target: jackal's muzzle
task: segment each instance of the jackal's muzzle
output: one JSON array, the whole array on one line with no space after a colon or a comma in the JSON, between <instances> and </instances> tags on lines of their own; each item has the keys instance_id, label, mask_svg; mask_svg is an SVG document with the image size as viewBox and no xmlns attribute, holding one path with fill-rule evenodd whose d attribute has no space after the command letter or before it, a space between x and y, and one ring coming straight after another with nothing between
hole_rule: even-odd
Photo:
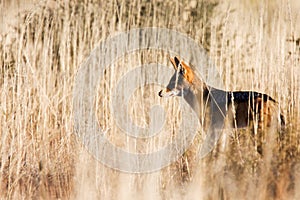
<instances>
[{"instance_id":1,"label":"jackal's muzzle","mask_svg":"<svg viewBox=\"0 0 300 200\"><path fill-rule=\"evenodd\" d=\"M181 92L180 91L175 89L171 90L168 88L165 89L160 91L158 94L160 97L168 97L179 96L177 95Z\"/></svg>"}]
</instances>

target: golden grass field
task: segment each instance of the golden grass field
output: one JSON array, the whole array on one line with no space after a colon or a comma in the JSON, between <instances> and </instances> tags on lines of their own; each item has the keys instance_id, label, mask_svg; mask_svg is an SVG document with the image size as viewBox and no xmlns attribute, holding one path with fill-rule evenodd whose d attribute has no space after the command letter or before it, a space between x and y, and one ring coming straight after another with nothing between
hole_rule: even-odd
<instances>
[{"instance_id":1,"label":"golden grass field","mask_svg":"<svg viewBox=\"0 0 300 200\"><path fill-rule=\"evenodd\" d=\"M168 1L124 0L106 1L86 0L62 1L43 1L39 2L14 0L0 2L1 23L0 30L0 123L0 199L300 199L300 111L300 22L300 2L296 0L248 0L220 1L216 0ZM80 66L95 47L104 39L119 32L140 27L161 27L173 29L188 35L204 47L222 75L227 90L254 90L268 94L277 100L286 121L284 136L275 142L266 144L268 154L258 155L253 145L251 135L247 130L236 133L227 152L218 154L217 149L204 159L195 160L195 150L199 144L197 136L190 148L177 162L157 172L142 174L124 173L105 166L96 160L87 151L75 134L73 123L72 99L75 77ZM166 126L159 137L150 144L148 140L137 141L122 134L115 126L110 111L110 92L120 77L140 63L160 62L171 67L167 52L147 50L127 55L114 64L115 68L102 77L97 93L96 107L98 120L112 142L131 151L142 152L147 146L164 145L176 132L181 115L178 98L160 99L157 94L161 87L153 86L138 89L130 100L130 109L133 121L142 126L149 124L149 109L153 103L164 106L166 113ZM268 133L277 138L276 133Z\"/></svg>"}]
</instances>

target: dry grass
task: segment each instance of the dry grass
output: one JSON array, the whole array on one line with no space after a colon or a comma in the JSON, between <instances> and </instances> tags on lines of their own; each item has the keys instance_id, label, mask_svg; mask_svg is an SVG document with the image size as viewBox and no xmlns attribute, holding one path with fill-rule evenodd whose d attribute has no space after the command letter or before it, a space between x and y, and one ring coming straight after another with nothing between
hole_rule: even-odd
<instances>
[{"instance_id":1,"label":"dry grass","mask_svg":"<svg viewBox=\"0 0 300 200\"><path fill-rule=\"evenodd\" d=\"M242 1L158 1L153 2L137 0L97 1L79 0L77 1L48 1L33 5L32 10L25 10L20 6L12 24L9 28L2 26L0 38L0 120L1 124L0 163L0 198L7 199L74 199L249 199L299 199L300 175L299 155L300 89L300 49L299 42L292 42L300 37L299 16L300 3L296 0ZM230 141L230 149L226 153L218 154L217 150L203 160L196 160L194 153L199 142L195 141L189 150L174 164L158 172L146 174L126 174L109 168L94 160L74 135L72 109L72 94L75 76L79 66L99 42L110 35L133 28L150 26L171 28L187 34L203 45L222 74L227 90L254 90L266 93L277 99L287 122L284 136L281 140L266 146L269 153L263 156L259 155L251 145L251 134L246 131L240 138ZM149 121L148 113L152 103L163 105L168 111L166 126L159 137L152 141L135 141L123 135L115 128L109 109L110 100L109 95L119 77L134 67L136 63L158 62L169 65L166 52L154 51L145 51L131 55L127 55L115 64L115 70L108 71L99 86L97 103L99 124L110 131L108 135L111 141L125 148L139 152L150 146L155 148L168 142L171 134L176 133L181 114L178 108L178 99L161 100L157 97L158 86L151 86L137 90L131 101L133 119L137 124L146 125ZM11 21L2 15L1 20L6 24ZM1 11L7 8L7 3L0 4Z\"/></svg>"}]
</instances>

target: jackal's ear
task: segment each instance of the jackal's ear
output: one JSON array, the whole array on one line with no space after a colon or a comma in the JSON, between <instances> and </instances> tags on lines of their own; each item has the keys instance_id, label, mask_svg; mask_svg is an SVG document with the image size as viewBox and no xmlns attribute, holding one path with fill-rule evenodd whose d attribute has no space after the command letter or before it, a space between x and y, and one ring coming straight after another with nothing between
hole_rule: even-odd
<instances>
[{"instance_id":1,"label":"jackal's ear","mask_svg":"<svg viewBox=\"0 0 300 200\"><path fill-rule=\"evenodd\" d=\"M194 74L193 69L188 66L184 61L181 61L178 66L179 68L179 72L183 75L185 79L189 81L191 83L193 82L194 78Z\"/></svg>"},{"instance_id":2,"label":"jackal's ear","mask_svg":"<svg viewBox=\"0 0 300 200\"><path fill-rule=\"evenodd\" d=\"M170 57L170 60L175 70L177 71L180 63L180 59L176 56L174 57Z\"/></svg>"}]
</instances>

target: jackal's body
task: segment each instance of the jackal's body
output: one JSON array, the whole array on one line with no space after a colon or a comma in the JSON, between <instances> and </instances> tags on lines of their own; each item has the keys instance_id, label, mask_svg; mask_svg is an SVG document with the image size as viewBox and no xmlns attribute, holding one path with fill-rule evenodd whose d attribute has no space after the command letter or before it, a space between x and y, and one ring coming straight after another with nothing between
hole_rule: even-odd
<instances>
[{"instance_id":1,"label":"jackal's body","mask_svg":"<svg viewBox=\"0 0 300 200\"><path fill-rule=\"evenodd\" d=\"M231 124L237 128L248 127L252 121L257 120L259 129L270 125L272 120L277 120L283 124L284 122L283 118L278 108L278 105L275 100L266 94L253 91L237 91L233 92L221 90L208 86L199 78L195 74L191 67L177 57L175 57L170 59L175 69L175 72L166 88L158 93L160 97L178 96L182 96L198 115L199 119L203 118L203 115L207 107L211 109L211 104L215 105L216 109L210 112L212 123L220 123L215 119L219 115L226 115L227 111L229 111L228 115L230 116Z\"/></svg>"}]
</instances>

